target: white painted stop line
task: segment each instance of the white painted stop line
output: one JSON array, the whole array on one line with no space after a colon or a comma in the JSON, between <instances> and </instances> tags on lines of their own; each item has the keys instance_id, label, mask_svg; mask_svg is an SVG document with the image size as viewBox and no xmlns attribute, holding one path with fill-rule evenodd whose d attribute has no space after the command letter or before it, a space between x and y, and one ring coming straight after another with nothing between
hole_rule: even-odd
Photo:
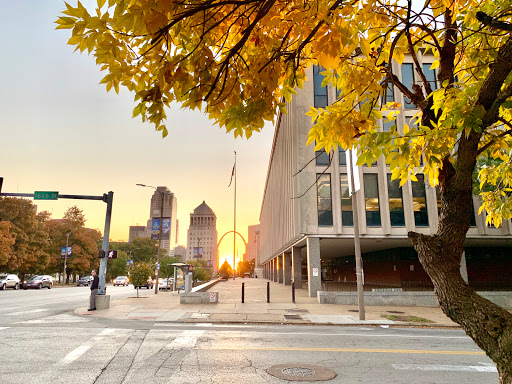
<instances>
[{"instance_id":1,"label":"white painted stop line","mask_svg":"<svg viewBox=\"0 0 512 384\"><path fill-rule=\"evenodd\" d=\"M0 327L0 330L8 329L10 327Z\"/></svg>"},{"instance_id":2,"label":"white painted stop line","mask_svg":"<svg viewBox=\"0 0 512 384\"><path fill-rule=\"evenodd\" d=\"M465 372L475 372L494 373L498 372L495 366L491 364L483 363L479 363L483 365L477 366L449 365L410 364L392 364L393 368L400 370L408 370L431 371L442 371Z\"/></svg>"},{"instance_id":3,"label":"white painted stop line","mask_svg":"<svg viewBox=\"0 0 512 384\"><path fill-rule=\"evenodd\" d=\"M168 344L168 348L178 349L183 348L192 348L196 346L199 337L203 335L206 332L203 330L186 330Z\"/></svg>"},{"instance_id":4,"label":"white painted stop line","mask_svg":"<svg viewBox=\"0 0 512 384\"><path fill-rule=\"evenodd\" d=\"M118 331L114 328L106 328L96 336L92 338L89 342L83 344L75 349L69 353L56 364L59 365L65 365L71 363L77 359L81 356L91 348L93 344L103 340L107 336Z\"/></svg>"}]
</instances>

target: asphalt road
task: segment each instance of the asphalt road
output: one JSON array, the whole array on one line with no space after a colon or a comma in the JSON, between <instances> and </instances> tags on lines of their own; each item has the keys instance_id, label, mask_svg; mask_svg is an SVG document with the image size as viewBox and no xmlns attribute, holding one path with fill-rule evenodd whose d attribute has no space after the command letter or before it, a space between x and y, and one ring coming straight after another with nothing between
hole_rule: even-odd
<instances>
[{"instance_id":1,"label":"asphalt road","mask_svg":"<svg viewBox=\"0 0 512 384\"><path fill-rule=\"evenodd\" d=\"M286 382L267 373L267 369L277 364L286 364L290 368L297 368L302 364L312 364L333 370L338 375L327 383L420 383L447 383L482 384L498 382L496 370L490 361L461 330L402 328L269 325L265 326L161 323L111 319L100 320L76 315L66 309L86 302L87 288L52 289L49 294L43 291L0 292L0 383L116 383L174 383L178 384L197 383L282 383ZM133 288L120 287L109 291L114 297L133 294ZM310 372L303 369L290 369L291 373L308 376ZM25 310L50 310L21 314L23 304L32 305Z\"/></svg>"}]
</instances>

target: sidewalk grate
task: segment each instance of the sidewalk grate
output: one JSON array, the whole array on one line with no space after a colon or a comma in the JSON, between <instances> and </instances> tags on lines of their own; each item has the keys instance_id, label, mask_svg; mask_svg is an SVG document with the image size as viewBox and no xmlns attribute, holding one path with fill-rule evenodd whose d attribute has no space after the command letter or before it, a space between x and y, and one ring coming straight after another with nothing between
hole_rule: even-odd
<instances>
[{"instance_id":1,"label":"sidewalk grate","mask_svg":"<svg viewBox=\"0 0 512 384\"><path fill-rule=\"evenodd\" d=\"M399 311L386 311L387 313L396 314L405 314L405 312Z\"/></svg>"},{"instance_id":2,"label":"sidewalk grate","mask_svg":"<svg viewBox=\"0 0 512 384\"><path fill-rule=\"evenodd\" d=\"M296 314L285 314L283 315L286 321L287 320L302 320L302 317L300 315Z\"/></svg>"},{"instance_id":3,"label":"sidewalk grate","mask_svg":"<svg viewBox=\"0 0 512 384\"><path fill-rule=\"evenodd\" d=\"M288 309L287 312L296 313L309 313L309 311L305 309Z\"/></svg>"}]
</instances>

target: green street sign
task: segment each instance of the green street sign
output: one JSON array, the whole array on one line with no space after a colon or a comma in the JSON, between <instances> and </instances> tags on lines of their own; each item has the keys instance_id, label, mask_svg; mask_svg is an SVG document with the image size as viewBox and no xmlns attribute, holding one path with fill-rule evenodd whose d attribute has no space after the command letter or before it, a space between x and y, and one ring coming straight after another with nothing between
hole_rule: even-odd
<instances>
[{"instance_id":1,"label":"green street sign","mask_svg":"<svg viewBox=\"0 0 512 384\"><path fill-rule=\"evenodd\" d=\"M34 200L57 200L58 198L58 192L39 191L35 191L34 194Z\"/></svg>"}]
</instances>

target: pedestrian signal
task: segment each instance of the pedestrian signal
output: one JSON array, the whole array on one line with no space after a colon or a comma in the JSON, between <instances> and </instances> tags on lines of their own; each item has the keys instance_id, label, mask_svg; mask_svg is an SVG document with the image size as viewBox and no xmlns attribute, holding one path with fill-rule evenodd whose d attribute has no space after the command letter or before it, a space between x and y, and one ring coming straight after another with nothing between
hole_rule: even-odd
<instances>
[{"instance_id":1,"label":"pedestrian signal","mask_svg":"<svg viewBox=\"0 0 512 384\"><path fill-rule=\"evenodd\" d=\"M118 255L118 251L114 250L108 252L108 258L111 259L117 259Z\"/></svg>"}]
</instances>

